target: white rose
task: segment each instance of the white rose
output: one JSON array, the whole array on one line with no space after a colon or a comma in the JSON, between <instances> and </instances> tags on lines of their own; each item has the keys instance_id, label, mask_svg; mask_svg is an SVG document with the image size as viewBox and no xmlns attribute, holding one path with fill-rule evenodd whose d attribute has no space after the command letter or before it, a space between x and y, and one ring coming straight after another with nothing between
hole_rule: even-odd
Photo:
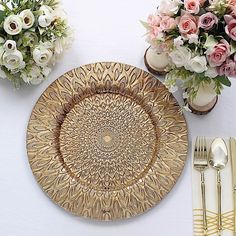
<instances>
[{"instance_id":1,"label":"white rose","mask_svg":"<svg viewBox=\"0 0 236 236\"><path fill-rule=\"evenodd\" d=\"M179 47L171 52L172 53L169 53L170 58L171 56L172 61L178 68L181 67L185 66L191 58L191 52L188 48L181 46Z\"/></svg>"},{"instance_id":2,"label":"white rose","mask_svg":"<svg viewBox=\"0 0 236 236\"><path fill-rule=\"evenodd\" d=\"M22 30L22 21L20 17L16 15L11 15L7 17L4 22L4 29L7 34L11 35L15 35L19 34Z\"/></svg>"},{"instance_id":3,"label":"white rose","mask_svg":"<svg viewBox=\"0 0 236 236\"><path fill-rule=\"evenodd\" d=\"M0 66L0 78L5 79L7 78L6 74L2 69Z\"/></svg>"},{"instance_id":4,"label":"white rose","mask_svg":"<svg viewBox=\"0 0 236 236\"><path fill-rule=\"evenodd\" d=\"M177 13L179 10L181 4L182 4L184 3L180 0L161 0L161 1L158 8L157 13L163 15L173 16L173 15L177 14Z\"/></svg>"},{"instance_id":5,"label":"white rose","mask_svg":"<svg viewBox=\"0 0 236 236\"><path fill-rule=\"evenodd\" d=\"M210 67L206 70L205 75L206 77L213 78L217 77L218 75L216 68Z\"/></svg>"},{"instance_id":6,"label":"white rose","mask_svg":"<svg viewBox=\"0 0 236 236\"><path fill-rule=\"evenodd\" d=\"M22 19L23 24L22 25L23 29L28 29L32 27L34 25L35 19L34 15L30 9L25 9L27 10L23 10L20 14L20 16Z\"/></svg>"},{"instance_id":7,"label":"white rose","mask_svg":"<svg viewBox=\"0 0 236 236\"><path fill-rule=\"evenodd\" d=\"M33 54L33 58L37 65L40 66L44 66L48 65L53 55L52 51L49 47L49 46L45 44L42 44L38 46L34 49Z\"/></svg>"},{"instance_id":8,"label":"white rose","mask_svg":"<svg viewBox=\"0 0 236 236\"><path fill-rule=\"evenodd\" d=\"M11 53L5 52L3 55L3 62L5 67L10 70L15 70L19 68L22 68L23 67L25 63L24 64L22 53L20 51L16 50L15 51Z\"/></svg>"},{"instance_id":9,"label":"white rose","mask_svg":"<svg viewBox=\"0 0 236 236\"><path fill-rule=\"evenodd\" d=\"M192 44L198 44L198 35L196 34L189 34L191 35L187 35L187 37L189 41L190 44L194 43Z\"/></svg>"},{"instance_id":10,"label":"white rose","mask_svg":"<svg viewBox=\"0 0 236 236\"><path fill-rule=\"evenodd\" d=\"M39 84L45 79L41 72L41 69L37 66L33 66L31 70L29 75L31 78L30 83L34 85L38 85Z\"/></svg>"},{"instance_id":11,"label":"white rose","mask_svg":"<svg viewBox=\"0 0 236 236\"><path fill-rule=\"evenodd\" d=\"M43 13L39 16L38 21L39 25L44 28L49 26L52 22L54 19L53 9L48 6L42 5L44 6L41 6L39 10Z\"/></svg>"},{"instance_id":12,"label":"white rose","mask_svg":"<svg viewBox=\"0 0 236 236\"><path fill-rule=\"evenodd\" d=\"M174 46L177 48L183 45L184 43L184 42L181 36L178 36L178 37L174 39Z\"/></svg>"},{"instance_id":13,"label":"white rose","mask_svg":"<svg viewBox=\"0 0 236 236\"><path fill-rule=\"evenodd\" d=\"M188 64L188 68L189 70L197 73L201 73L207 70L207 61L205 56L196 56L190 60Z\"/></svg>"},{"instance_id":14,"label":"white rose","mask_svg":"<svg viewBox=\"0 0 236 236\"><path fill-rule=\"evenodd\" d=\"M0 44L4 44L5 40L3 37L0 37Z\"/></svg>"},{"instance_id":15,"label":"white rose","mask_svg":"<svg viewBox=\"0 0 236 236\"><path fill-rule=\"evenodd\" d=\"M44 79L44 77L42 73L41 74L41 70L40 67L39 67L35 65L33 66L29 69L28 69L21 73L21 77L24 81L26 83L30 83L34 85L37 85L41 83Z\"/></svg>"},{"instance_id":16,"label":"white rose","mask_svg":"<svg viewBox=\"0 0 236 236\"><path fill-rule=\"evenodd\" d=\"M17 49L16 42L13 40L7 40L3 46L5 50L5 51L11 53L9 52L13 52Z\"/></svg>"}]
</instances>

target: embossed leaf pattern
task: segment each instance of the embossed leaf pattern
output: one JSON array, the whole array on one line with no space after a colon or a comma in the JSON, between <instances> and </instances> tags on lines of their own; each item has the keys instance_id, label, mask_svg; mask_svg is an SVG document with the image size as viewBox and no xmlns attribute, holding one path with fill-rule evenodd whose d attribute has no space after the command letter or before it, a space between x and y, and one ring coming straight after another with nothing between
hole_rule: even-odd
<instances>
[{"instance_id":1,"label":"embossed leaf pattern","mask_svg":"<svg viewBox=\"0 0 236 236\"><path fill-rule=\"evenodd\" d=\"M67 73L50 85L40 98L34 108L28 125L27 146L29 161L33 172L37 180L49 197L63 208L74 214L99 220L110 220L128 218L142 213L154 206L172 189L181 173L187 156L187 129L185 120L175 99L159 81L149 74L135 67L118 63L97 63L84 66Z\"/></svg>"}]
</instances>

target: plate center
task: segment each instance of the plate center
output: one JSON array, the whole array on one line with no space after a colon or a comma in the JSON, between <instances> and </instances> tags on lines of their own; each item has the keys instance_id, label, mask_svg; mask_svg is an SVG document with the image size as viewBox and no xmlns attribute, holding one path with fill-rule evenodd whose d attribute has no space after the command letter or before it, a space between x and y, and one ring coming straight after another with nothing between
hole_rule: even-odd
<instances>
[{"instance_id":1,"label":"plate center","mask_svg":"<svg viewBox=\"0 0 236 236\"><path fill-rule=\"evenodd\" d=\"M60 152L64 161L68 168L71 176L76 176L77 181L81 184L100 191L109 190L117 190L132 185L145 175L156 158L157 148L157 131L153 123L152 117L138 104L133 99L122 95L109 93L105 94L97 94L83 100L74 106L66 116L60 131Z\"/></svg>"}]
</instances>

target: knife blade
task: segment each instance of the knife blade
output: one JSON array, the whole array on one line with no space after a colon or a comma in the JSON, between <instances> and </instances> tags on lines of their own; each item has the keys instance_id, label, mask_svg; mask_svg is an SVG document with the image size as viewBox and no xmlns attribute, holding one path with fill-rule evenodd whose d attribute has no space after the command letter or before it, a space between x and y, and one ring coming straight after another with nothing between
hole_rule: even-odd
<instances>
[{"instance_id":1,"label":"knife blade","mask_svg":"<svg viewBox=\"0 0 236 236\"><path fill-rule=\"evenodd\" d=\"M234 235L236 235L236 139L231 137L230 140L230 155L231 161L232 175L233 191L233 196L234 212Z\"/></svg>"}]
</instances>

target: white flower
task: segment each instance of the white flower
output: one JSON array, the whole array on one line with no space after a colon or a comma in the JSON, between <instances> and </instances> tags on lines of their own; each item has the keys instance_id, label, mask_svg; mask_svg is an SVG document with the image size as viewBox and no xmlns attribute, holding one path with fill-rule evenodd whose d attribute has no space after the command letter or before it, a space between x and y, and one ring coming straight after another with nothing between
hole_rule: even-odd
<instances>
[{"instance_id":1,"label":"white flower","mask_svg":"<svg viewBox=\"0 0 236 236\"><path fill-rule=\"evenodd\" d=\"M25 71L21 73L21 78L25 81L23 82L34 84L32 85L37 85L39 84L45 79L42 73L41 74L41 70L40 67L39 67L35 65L30 68L31 69L25 70Z\"/></svg>"},{"instance_id":2,"label":"white flower","mask_svg":"<svg viewBox=\"0 0 236 236\"><path fill-rule=\"evenodd\" d=\"M16 42L13 40L7 40L3 46L5 50L5 51L11 53L9 52L13 52L17 49L16 45Z\"/></svg>"},{"instance_id":3,"label":"white flower","mask_svg":"<svg viewBox=\"0 0 236 236\"><path fill-rule=\"evenodd\" d=\"M5 67L10 70L14 70L24 67L25 63L24 64L22 53L20 51L16 50L14 52L10 53L6 52L3 54L3 58L2 59Z\"/></svg>"},{"instance_id":4,"label":"white flower","mask_svg":"<svg viewBox=\"0 0 236 236\"><path fill-rule=\"evenodd\" d=\"M5 79L7 78L6 74L2 69L0 66L0 78Z\"/></svg>"},{"instance_id":5,"label":"white flower","mask_svg":"<svg viewBox=\"0 0 236 236\"><path fill-rule=\"evenodd\" d=\"M2 37L0 37L0 44L4 44L5 43L5 39Z\"/></svg>"},{"instance_id":6,"label":"white flower","mask_svg":"<svg viewBox=\"0 0 236 236\"><path fill-rule=\"evenodd\" d=\"M52 69L49 67L43 67L42 70L42 74L46 77L51 73Z\"/></svg>"},{"instance_id":7,"label":"white flower","mask_svg":"<svg viewBox=\"0 0 236 236\"><path fill-rule=\"evenodd\" d=\"M52 22L54 20L53 9L48 6L44 5L42 6L41 6L39 10L43 13L39 16L38 21L39 25L44 28L49 26Z\"/></svg>"},{"instance_id":8,"label":"white flower","mask_svg":"<svg viewBox=\"0 0 236 236\"><path fill-rule=\"evenodd\" d=\"M213 67L209 67L205 73L205 76L210 78L214 78L218 76L218 74L216 68Z\"/></svg>"},{"instance_id":9,"label":"white flower","mask_svg":"<svg viewBox=\"0 0 236 236\"><path fill-rule=\"evenodd\" d=\"M198 35L196 34L189 34L191 35L187 35L188 41L189 39L189 44L193 44L191 43L195 44L198 44Z\"/></svg>"},{"instance_id":10,"label":"white flower","mask_svg":"<svg viewBox=\"0 0 236 236\"><path fill-rule=\"evenodd\" d=\"M205 56L196 56L190 60L188 64L188 68L189 70L197 73L201 73L207 70L207 61Z\"/></svg>"},{"instance_id":11,"label":"white flower","mask_svg":"<svg viewBox=\"0 0 236 236\"><path fill-rule=\"evenodd\" d=\"M179 10L181 4L182 4L184 3L180 0L161 0L161 1L158 8L157 13L163 15L173 16L173 15L177 14L177 13Z\"/></svg>"},{"instance_id":12,"label":"white flower","mask_svg":"<svg viewBox=\"0 0 236 236\"><path fill-rule=\"evenodd\" d=\"M23 29L28 29L32 27L34 25L35 19L34 15L30 9L25 9L27 10L23 10L20 14L20 16L22 19L23 24L22 25Z\"/></svg>"},{"instance_id":13,"label":"white flower","mask_svg":"<svg viewBox=\"0 0 236 236\"><path fill-rule=\"evenodd\" d=\"M19 34L22 30L22 21L20 17L16 15L11 15L7 17L4 22L4 30L5 30L7 34L11 35L15 35Z\"/></svg>"},{"instance_id":14,"label":"white flower","mask_svg":"<svg viewBox=\"0 0 236 236\"><path fill-rule=\"evenodd\" d=\"M185 66L191 58L191 52L188 48L181 46L171 52L169 55L171 57L172 61L178 68L181 67Z\"/></svg>"},{"instance_id":15,"label":"white flower","mask_svg":"<svg viewBox=\"0 0 236 236\"><path fill-rule=\"evenodd\" d=\"M178 37L174 39L174 46L177 48L183 45L184 43L184 42L181 36L178 36Z\"/></svg>"},{"instance_id":16,"label":"white flower","mask_svg":"<svg viewBox=\"0 0 236 236\"><path fill-rule=\"evenodd\" d=\"M40 66L44 66L48 65L50 61L52 58L53 54L51 49L51 45L46 43L42 43L36 47L33 52L33 58L37 65Z\"/></svg>"},{"instance_id":17,"label":"white flower","mask_svg":"<svg viewBox=\"0 0 236 236\"><path fill-rule=\"evenodd\" d=\"M1 46L0 49L0 65L4 65L3 60L3 56L5 52L5 50L3 46Z\"/></svg>"}]
</instances>

